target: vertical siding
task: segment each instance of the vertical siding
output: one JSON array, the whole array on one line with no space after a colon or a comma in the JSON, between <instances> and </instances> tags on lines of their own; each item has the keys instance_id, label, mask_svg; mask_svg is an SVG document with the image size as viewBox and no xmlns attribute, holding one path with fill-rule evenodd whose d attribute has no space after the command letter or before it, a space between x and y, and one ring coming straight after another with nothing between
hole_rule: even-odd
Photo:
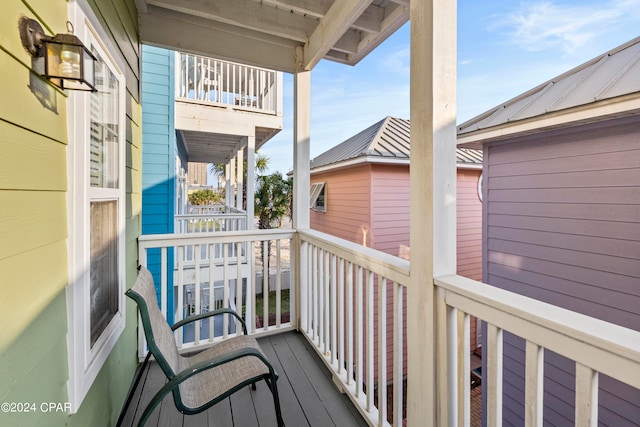
<instances>
[{"instance_id":1,"label":"vertical siding","mask_svg":"<svg viewBox=\"0 0 640 427\"><path fill-rule=\"evenodd\" d=\"M638 126L638 118L613 121L554 134L550 133L505 144L488 145L485 149L486 218L485 223L485 281L490 284L575 311L640 331L640 188L640 152ZM545 417L547 422L557 425L573 422L574 364L547 351L545 371ZM640 393L609 379L601 381L600 396L600 422L606 425L640 425ZM517 398L523 391L523 352L515 349L513 339L505 347L505 365L511 367L506 379L514 390L505 393L505 422L516 425L522 422L523 413L522 400Z\"/></svg>"},{"instance_id":2,"label":"vertical siding","mask_svg":"<svg viewBox=\"0 0 640 427\"><path fill-rule=\"evenodd\" d=\"M65 289L68 283L67 240L67 174L66 153L68 141L65 93L55 88L32 71L31 59L22 47L17 29L20 16L38 19L48 34L66 33L67 3L42 0L4 0L0 17L0 106L0 264L0 321L5 327L0 337L0 402L67 402L68 363L67 358L67 312ZM135 307L127 305L127 327L77 414L58 413L0 414L0 424L17 426L56 425L114 425L135 368ZM122 51L131 63L127 76L127 138L126 251L134 249L139 229L140 199L140 121L137 32L134 1L110 0L91 3L99 17L108 16L112 25L105 26ZM135 260L127 263L127 278L132 282Z\"/></svg>"}]
</instances>

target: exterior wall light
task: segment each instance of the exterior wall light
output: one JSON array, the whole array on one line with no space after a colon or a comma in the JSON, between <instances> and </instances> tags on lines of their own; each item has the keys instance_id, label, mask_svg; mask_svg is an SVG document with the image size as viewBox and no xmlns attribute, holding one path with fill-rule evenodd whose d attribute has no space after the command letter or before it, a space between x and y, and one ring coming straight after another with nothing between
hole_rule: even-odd
<instances>
[{"instance_id":1,"label":"exterior wall light","mask_svg":"<svg viewBox=\"0 0 640 427\"><path fill-rule=\"evenodd\" d=\"M41 25L36 21L27 17L21 17L19 21L20 36L23 46L35 60L34 67L45 77L55 85L63 89L87 91L95 92L95 72L94 63L97 59L73 33L73 25L67 20L67 34L57 34L53 37L45 35ZM44 60L44 65L40 64Z\"/></svg>"}]
</instances>

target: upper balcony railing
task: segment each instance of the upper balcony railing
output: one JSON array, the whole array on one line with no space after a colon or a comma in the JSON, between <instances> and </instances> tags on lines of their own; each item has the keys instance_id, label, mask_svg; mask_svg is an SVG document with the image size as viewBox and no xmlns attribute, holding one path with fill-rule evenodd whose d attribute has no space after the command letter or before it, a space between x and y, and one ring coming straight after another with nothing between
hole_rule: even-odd
<instances>
[{"instance_id":1,"label":"upper balcony railing","mask_svg":"<svg viewBox=\"0 0 640 427\"><path fill-rule=\"evenodd\" d=\"M209 105L238 109L271 114L278 114L278 74L274 71L216 59L183 53L179 53L177 64L176 100L196 101Z\"/></svg>"},{"instance_id":2,"label":"upper balcony railing","mask_svg":"<svg viewBox=\"0 0 640 427\"><path fill-rule=\"evenodd\" d=\"M298 328L313 345L339 385L370 424L378 426L402 426L406 413L406 382L412 380L406 349L412 338L407 335L406 298L410 286L408 261L318 232L309 230L261 230L181 235L140 236L140 264L155 263L161 291L161 306L167 315L176 301L175 321L214 306L234 307L244 315L251 334L271 333ZM439 425L470 425L470 317L474 316L487 324L483 349L487 367L481 378L486 385L487 426L502 425L503 374L507 369L503 362L508 344L505 336L516 337L524 343L521 362L525 385L524 396L510 396L521 401L524 412L523 425L543 425L544 399L559 397L545 396L545 382L555 371L545 372L545 358L564 356L575 366L574 424L579 426L598 425L599 392L615 381L635 394L640 387L640 332L615 325L455 275L435 279L435 305L431 308L436 328L436 342L432 349L436 363L436 403ZM177 337L179 346L186 350L219 340L236 333L229 319L218 325L208 320L195 329ZM223 264L217 264L197 259L194 270L187 272L181 264L176 271L169 267L168 253L177 250L178 258L190 245L197 254L201 247L223 245ZM250 248L243 263L229 263L230 247L240 251L243 246ZM173 276L174 302L167 299L168 278ZM220 334L209 334L216 326Z\"/></svg>"}]
</instances>

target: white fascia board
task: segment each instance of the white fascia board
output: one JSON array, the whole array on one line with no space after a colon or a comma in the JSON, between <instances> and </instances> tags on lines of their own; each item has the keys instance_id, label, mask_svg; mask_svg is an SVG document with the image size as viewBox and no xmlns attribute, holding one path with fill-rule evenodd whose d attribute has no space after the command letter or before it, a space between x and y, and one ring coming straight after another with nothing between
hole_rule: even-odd
<instances>
[{"instance_id":1,"label":"white fascia board","mask_svg":"<svg viewBox=\"0 0 640 427\"><path fill-rule=\"evenodd\" d=\"M310 173L312 174L340 169L346 167L368 163L371 164L409 165L409 158L387 158L375 156L361 156L358 157L342 161L321 166L311 169Z\"/></svg>"},{"instance_id":2,"label":"white fascia board","mask_svg":"<svg viewBox=\"0 0 640 427\"><path fill-rule=\"evenodd\" d=\"M475 164L461 163L457 163L456 165L457 169L479 170L481 170L483 169L483 165L481 164Z\"/></svg>"}]
</instances>

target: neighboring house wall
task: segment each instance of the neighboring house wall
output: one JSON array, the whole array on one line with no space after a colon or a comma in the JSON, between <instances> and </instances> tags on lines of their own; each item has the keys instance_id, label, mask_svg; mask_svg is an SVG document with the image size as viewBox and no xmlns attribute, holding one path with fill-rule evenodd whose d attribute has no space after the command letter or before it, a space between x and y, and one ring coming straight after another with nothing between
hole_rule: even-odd
<instances>
[{"instance_id":1,"label":"neighboring house wall","mask_svg":"<svg viewBox=\"0 0 640 427\"><path fill-rule=\"evenodd\" d=\"M617 120L555 132L548 132L485 146L485 155L484 282L498 287L636 330L640 330L640 173L639 119L635 118ZM545 350L545 422L554 425L568 425L574 422L574 363ZM640 392L600 375L599 424L613 426L640 425ZM524 344L506 333L505 348L504 418L507 425L523 425L524 368Z\"/></svg>"},{"instance_id":2,"label":"neighboring house wall","mask_svg":"<svg viewBox=\"0 0 640 427\"><path fill-rule=\"evenodd\" d=\"M0 86L0 234L0 289L2 296L0 347L0 402L34 402L37 406L35 413L0 414L0 425L26 425L110 426L115 424L136 366L136 305L127 303L126 312L127 327L98 375L77 414L71 416L66 412L41 412L40 402L67 402L68 359L67 342L67 307L65 289L69 282L67 252L68 225L66 152L68 143L66 94L56 89L31 71L32 60L21 45L17 22L22 15L37 19L54 33L66 33L67 2L5 0L2 5L0 33L0 60L3 82ZM137 14L133 1L113 0L92 2L96 14L110 20L104 26L121 50L114 55L122 55L130 67L127 73L126 243L127 259L127 282L132 283L135 277L136 239L139 234L140 194L140 113L138 78Z\"/></svg>"},{"instance_id":3,"label":"neighboring house wall","mask_svg":"<svg viewBox=\"0 0 640 427\"><path fill-rule=\"evenodd\" d=\"M483 170L475 169L459 169L457 171L457 195L456 199L457 207L457 274L478 281L482 281L482 202L478 195L478 181Z\"/></svg>"},{"instance_id":4,"label":"neighboring house wall","mask_svg":"<svg viewBox=\"0 0 640 427\"><path fill-rule=\"evenodd\" d=\"M478 181L482 173L481 169L467 169L457 168L456 223L456 234L457 274L478 281L482 281L482 203L478 194ZM472 317L470 324L470 349L475 349L479 346L478 325L476 319Z\"/></svg>"},{"instance_id":5,"label":"neighboring house wall","mask_svg":"<svg viewBox=\"0 0 640 427\"><path fill-rule=\"evenodd\" d=\"M316 212L312 210L310 214L310 220L311 228L366 246L371 247L370 185L371 175L371 165L364 165L355 167L311 175L311 184L319 182L325 182L325 188L327 204L325 212Z\"/></svg>"},{"instance_id":6,"label":"neighboring house wall","mask_svg":"<svg viewBox=\"0 0 640 427\"><path fill-rule=\"evenodd\" d=\"M409 169L407 165L395 165L368 163L363 165L349 167L311 174L311 184L324 181L326 186L327 207L326 212L311 211L311 228L409 260L409 204L410 198ZM458 274L478 280L482 278L482 204L478 197L478 181L481 171L458 169ZM393 332L390 324L387 331L388 373L392 371ZM476 321L471 321L471 348L476 349ZM393 319L393 304L388 304L387 319ZM387 301L393 301L393 294L390 287L387 296ZM406 363L406 340L403 355ZM377 332L373 343L377 347ZM377 312L377 296L374 308ZM377 321L373 329L377 331Z\"/></svg>"},{"instance_id":7,"label":"neighboring house wall","mask_svg":"<svg viewBox=\"0 0 640 427\"><path fill-rule=\"evenodd\" d=\"M142 228L143 234L172 233L174 228L175 162L177 150L174 123L174 53L168 50L144 45L142 49L142 99L144 107L143 116L143 174L142 178L143 190L143 205Z\"/></svg>"},{"instance_id":8,"label":"neighboring house wall","mask_svg":"<svg viewBox=\"0 0 640 427\"><path fill-rule=\"evenodd\" d=\"M373 164L370 184L371 200L371 212L372 248L407 259L409 258L408 248L409 244L409 196L410 188L408 167L404 165L389 165Z\"/></svg>"},{"instance_id":9,"label":"neighboring house wall","mask_svg":"<svg viewBox=\"0 0 640 427\"><path fill-rule=\"evenodd\" d=\"M174 123L175 91L174 64L175 53L170 50L143 45L142 50L142 74L143 130L142 219L142 234L158 234L173 233L175 226L174 218L176 206L176 157L183 159L182 165L186 165L186 161L178 147ZM147 266L154 276L158 298L160 295L160 269L161 257L160 250L156 249L147 253ZM170 305L173 300L173 276L169 274L167 298ZM173 251L171 248L167 253L169 265L173 263ZM173 322L172 314L173 310L169 309L169 323Z\"/></svg>"}]
</instances>

